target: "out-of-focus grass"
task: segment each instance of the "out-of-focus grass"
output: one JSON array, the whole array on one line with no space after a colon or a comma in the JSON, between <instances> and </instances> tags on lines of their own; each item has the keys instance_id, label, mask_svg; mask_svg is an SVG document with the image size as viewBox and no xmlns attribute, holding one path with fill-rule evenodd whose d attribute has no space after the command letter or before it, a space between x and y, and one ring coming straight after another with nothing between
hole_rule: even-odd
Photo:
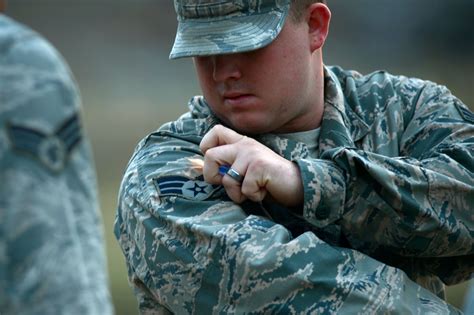
<instances>
[{"instance_id":1,"label":"out-of-focus grass","mask_svg":"<svg viewBox=\"0 0 474 315\"><path fill-rule=\"evenodd\" d=\"M104 224L109 276L109 280L115 309L117 315L123 315L138 314L137 302L128 283L124 257L120 249L113 233L113 224L115 216L116 203L119 184L118 182L108 182L100 185L100 198Z\"/></svg>"},{"instance_id":2,"label":"out-of-focus grass","mask_svg":"<svg viewBox=\"0 0 474 315\"><path fill-rule=\"evenodd\" d=\"M448 287L447 290L447 299L449 303L461 309L462 309L464 305L466 292L469 286L474 281L470 280L472 281L462 283L462 284L457 285Z\"/></svg>"},{"instance_id":3,"label":"out-of-focus grass","mask_svg":"<svg viewBox=\"0 0 474 315\"><path fill-rule=\"evenodd\" d=\"M135 298L127 282L127 275L123 256L121 251L113 234L113 223L115 215L115 210L119 184L118 181L101 183L100 190L101 202L106 235L106 241L108 260L108 264L113 301L117 315L123 315L138 314L137 305ZM447 288L447 300L453 305L459 308L463 307L465 293L468 286L468 282Z\"/></svg>"}]
</instances>

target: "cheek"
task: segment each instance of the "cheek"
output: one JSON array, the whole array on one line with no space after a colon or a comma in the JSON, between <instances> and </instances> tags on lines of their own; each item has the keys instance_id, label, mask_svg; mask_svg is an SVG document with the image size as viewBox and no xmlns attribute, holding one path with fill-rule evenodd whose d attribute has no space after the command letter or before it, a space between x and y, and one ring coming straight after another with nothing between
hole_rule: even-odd
<instances>
[{"instance_id":1,"label":"cheek","mask_svg":"<svg viewBox=\"0 0 474 315\"><path fill-rule=\"evenodd\" d=\"M277 71L272 74L272 86L270 89L271 94L275 97L282 97L286 101L294 95L299 93L298 91L301 86L303 73L299 70L295 68L293 64L289 63L284 65L286 67L280 67ZM280 66L284 66L281 63Z\"/></svg>"},{"instance_id":2,"label":"cheek","mask_svg":"<svg viewBox=\"0 0 474 315\"><path fill-rule=\"evenodd\" d=\"M212 85L212 68L210 62L203 58L195 58L194 60L195 72L202 90L204 92L210 89Z\"/></svg>"},{"instance_id":3,"label":"cheek","mask_svg":"<svg viewBox=\"0 0 474 315\"><path fill-rule=\"evenodd\" d=\"M300 83L303 75L305 74L302 72L308 70L301 66L302 62L301 62L296 59L301 57L294 54L292 50L283 50L280 55L270 56L274 58L268 58L269 63L265 69L267 80L270 79L273 85L272 92L277 93L285 92L286 93L291 92L287 90Z\"/></svg>"},{"instance_id":4,"label":"cheek","mask_svg":"<svg viewBox=\"0 0 474 315\"><path fill-rule=\"evenodd\" d=\"M198 79L200 87L203 95L208 102L212 104L216 103L218 100L218 96L217 89L215 86L211 77L202 74L198 74Z\"/></svg>"},{"instance_id":5,"label":"cheek","mask_svg":"<svg viewBox=\"0 0 474 315\"><path fill-rule=\"evenodd\" d=\"M200 85L203 90L209 85L209 78L206 71L201 67L196 66L196 75L198 79Z\"/></svg>"}]
</instances>

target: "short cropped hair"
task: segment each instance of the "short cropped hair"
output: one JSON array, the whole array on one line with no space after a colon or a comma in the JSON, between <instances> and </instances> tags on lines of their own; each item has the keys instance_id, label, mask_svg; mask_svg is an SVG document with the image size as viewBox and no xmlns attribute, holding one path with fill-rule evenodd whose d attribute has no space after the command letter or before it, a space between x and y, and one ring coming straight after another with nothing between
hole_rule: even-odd
<instances>
[{"instance_id":1,"label":"short cropped hair","mask_svg":"<svg viewBox=\"0 0 474 315\"><path fill-rule=\"evenodd\" d=\"M292 0L291 3L290 15L294 22L300 22L303 17L303 15L306 10L311 4L316 3L322 3L326 4L326 0Z\"/></svg>"}]
</instances>

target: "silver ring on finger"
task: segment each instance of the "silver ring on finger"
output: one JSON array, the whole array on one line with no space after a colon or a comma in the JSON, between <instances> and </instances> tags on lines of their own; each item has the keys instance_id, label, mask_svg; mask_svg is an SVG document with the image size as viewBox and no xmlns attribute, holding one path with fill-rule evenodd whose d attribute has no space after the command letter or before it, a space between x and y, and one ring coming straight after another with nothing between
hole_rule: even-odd
<instances>
[{"instance_id":1,"label":"silver ring on finger","mask_svg":"<svg viewBox=\"0 0 474 315\"><path fill-rule=\"evenodd\" d=\"M243 177L239 172L238 173L235 169L231 168L230 167L226 174L235 180L240 183L242 183L244 179L244 175Z\"/></svg>"}]
</instances>

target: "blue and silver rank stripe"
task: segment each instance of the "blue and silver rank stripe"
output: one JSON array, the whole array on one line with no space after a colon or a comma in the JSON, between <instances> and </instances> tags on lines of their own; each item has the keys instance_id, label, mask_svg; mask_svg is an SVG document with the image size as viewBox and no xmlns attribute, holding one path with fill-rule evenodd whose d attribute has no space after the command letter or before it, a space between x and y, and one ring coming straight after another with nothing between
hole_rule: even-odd
<instances>
[{"instance_id":1,"label":"blue and silver rank stripe","mask_svg":"<svg viewBox=\"0 0 474 315\"><path fill-rule=\"evenodd\" d=\"M221 186L208 184L209 183L205 182L202 176L194 179L182 176L165 176L167 175L158 177L154 180L157 187L161 196L181 196L187 199L198 200L205 200L209 198L212 194L221 188Z\"/></svg>"}]
</instances>

